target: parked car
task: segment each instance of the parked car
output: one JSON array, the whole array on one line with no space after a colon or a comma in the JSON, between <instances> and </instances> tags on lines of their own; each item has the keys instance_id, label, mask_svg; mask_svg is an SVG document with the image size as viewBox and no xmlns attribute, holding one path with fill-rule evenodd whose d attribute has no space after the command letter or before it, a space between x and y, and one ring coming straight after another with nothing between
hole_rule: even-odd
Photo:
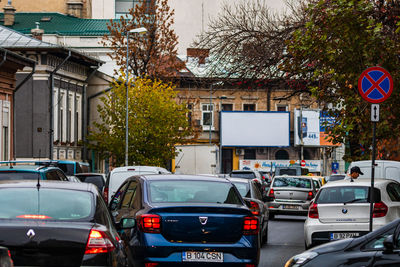
<instances>
[{"instance_id":1,"label":"parked car","mask_svg":"<svg viewBox=\"0 0 400 267\"><path fill-rule=\"evenodd\" d=\"M113 224L105 203L95 186L81 183L67 183L52 181L40 181L40 185L35 181L20 181L10 183L6 181L0 181L0 201L1 205L0 218L0 230L1 234L0 245L8 247L15 265L22 266L127 266L127 258L123 244Z\"/></svg>"},{"instance_id":2,"label":"parked car","mask_svg":"<svg viewBox=\"0 0 400 267\"><path fill-rule=\"evenodd\" d=\"M322 183L323 177L321 176L311 176L312 179L314 184L315 190L317 191L321 188L323 184Z\"/></svg>"},{"instance_id":3,"label":"parked car","mask_svg":"<svg viewBox=\"0 0 400 267\"><path fill-rule=\"evenodd\" d=\"M268 188L268 184L267 183L262 177L260 172L259 171L247 170L232 170L228 177L237 178L252 179L257 181L260 183L263 195L266 195L266 192Z\"/></svg>"},{"instance_id":4,"label":"parked car","mask_svg":"<svg viewBox=\"0 0 400 267\"><path fill-rule=\"evenodd\" d=\"M370 211L369 194L371 183L370 179L355 179L354 182L347 180L342 180L328 183L322 187L309 209L308 216L304 226L305 244L306 248L332 241L346 238L362 236L368 233L369 229L369 221ZM375 201L373 209L373 229L377 229L400 217L400 184L394 180L384 179L376 179L374 183L374 193Z\"/></svg>"},{"instance_id":5,"label":"parked car","mask_svg":"<svg viewBox=\"0 0 400 267\"><path fill-rule=\"evenodd\" d=\"M0 162L3 164L8 164L6 165L0 166L0 181L5 180L38 180L38 176L42 180L52 180L65 181L69 181L68 179L62 170L56 167L48 166L40 166L32 164L30 166L26 163L20 164L15 162L11 163Z\"/></svg>"},{"instance_id":6,"label":"parked car","mask_svg":"<svg viewBox=\"0 0 400 267\"><path fill-rule=\"evenodd\" d=\"M80 181L76 176L67 176L67 178L70 182L74 182L81 183L81 179Z\"/></svg>"},{"instance_id":7,"label":"parked car","mask_svg":"<svg viewBox=\"0 0 400 267\"><path fill-rule=\"evenodd\" d=\"M103 196L107 203L110 201L112 197L123 182L128 178L134 175L149 174L170 174L170 172L164 168L160 167L152 166L128 166L126 167L121 167L115 168L110 172L108 174L106 178L106 183L103 190Z\"/></svg>"},{"instance_id":8,"label":"parked car","mask_svg":"<svg viewBox=\"0 0 400 267\"><path fill-rule=\"evenodd\" d=\"M333 174L329 176L328 177L326 180L327 182L331 182L340 180L344 180L346 176L345 174Z\"/></svg>"},{"instance_id":9,"label":"parked car","mask_svg":"<svg viewBox=\"0 0 400 267\"><path fill-rule=\"evenodd\" d=\"M270 219L273 219L275 215L281 214L286 215L307 215L309 204L316 194L316 188L314 185L313 178L310 176L275 176L268 192L268 196L272 198L272 201L268 202L269 212Z\"/></svg>"},{"instance_id":10,"label":"parked car","mask_svg":"<svg viewBox=\"0 0 400 267\"><path fill-rule=\"evenodd\" d=\"M101 193L102 192L105 185L105 175L101 173L81 173L74 175L82 182L95 184Z\"/></svg>"},{"instance_id":11,"label":"parked car","mask_svg":"<svg viewBox=\"0 0 400 267\"><path fill-rule=\"evenodd\" d=\"M256 181L247 179L239 178L228 178L234 184L254 215L255 215L259 218L260 226L260 239L262 244L267 243L268 237L268 220L269 216L268 212L268 208L265 202L269 200L266 196L262 196L260 185Z\"/></svg>"},{"instance_id":12,"label":"parked car","mask_svg":"<svg viewBox=\"0 0 400 267\"><path fill-rule=\"evenodd\" d=\"M129 246L137 266L177 266L181 264L209 264L223 263L228 266L242 264L248 266L257 266L260 254L259 222L246 205L235 186L227 179L212 177L188 175L162 175L141 175L133 176L125 180L112 199L110 205L110 210L121 230L123 240Z\"/></svg>"},{"instance_id":13,"label":"parked car","mask_svg":"<svg viewBox=\"0 0 400 267\"><path fill-rule=\"evenodd\" d=\"M400 248L400 218L372 232L357 238L350 238L321 245L294 256L286 263L285 267L312 267L321 266L328 267L347 266L351 267L374 266L400 266L400 258L399 254Z\"/></svg>"},{"instance_id":14,"label":"parked car","mask_svg":"<svg viewBox=\"0 0 400 267\"><path fill-rule=\"evenodd\" d=\"M13 267L14 265L11 256L10 252L7 248L3 247L0 246L0 266L3 267Z\"/></svg>"},{"instance_id":15,"label":"parked car","mask_svg":"<svg viewBox=\"0 0 400 267\"><path fill-rule=\"evenodd\" d=\"M375 163L375 173L374 177L377 178L392 179L397 181L400 182L400 162L398 161L384 160L376 160ZM363 174L360 174L359 178L371 178L371 171L372 161L370 160L365 160L363 161L357 161L351 162L351 163L348 168L348 174L353 166L358 166Z\"/></svg>"}]
</instances>

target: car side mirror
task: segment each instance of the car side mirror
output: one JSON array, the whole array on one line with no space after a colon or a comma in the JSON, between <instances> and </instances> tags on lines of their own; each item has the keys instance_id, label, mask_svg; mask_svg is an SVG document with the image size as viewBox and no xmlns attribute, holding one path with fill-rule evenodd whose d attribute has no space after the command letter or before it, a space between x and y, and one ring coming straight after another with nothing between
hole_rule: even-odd
<instances>
[{"instance_id":1,"label":"car side mirror","mask_svg":"<svg viewBox=\"0 0 400 267\"><path fill-rule=\"evenodd\" d=\"M130 229L135 227L136 225L136 220L132 218L122 218L120 222L120 228L123 229Z\"/></svg>"},{"instance_id":2,"label":"car side mirror","mask_svg":"<svg viewBox=\"0 0 400 267\"><path fill-rule=\"evenodd\" d=\"M383 252L388 254L393 253L394 248L395 246L394 247L394 242L393 235L388 235L390 236L387 236L383 242L384 247L384 251Z\"/></svg>"}]
</instances>

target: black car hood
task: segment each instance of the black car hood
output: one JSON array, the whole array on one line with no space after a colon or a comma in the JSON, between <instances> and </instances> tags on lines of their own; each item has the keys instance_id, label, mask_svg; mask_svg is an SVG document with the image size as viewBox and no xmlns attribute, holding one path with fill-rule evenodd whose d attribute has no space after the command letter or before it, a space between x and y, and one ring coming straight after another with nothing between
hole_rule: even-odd
<instances>
[{"instance_id":1,"label":"black car hood","mask_svg":"<svg viewBox=\"0 0 400 267\"><path fill-rule=\"evenodd\" d=\"M365 240L363 239L365 238L362 237L358 238L352 238L326 243L313 248L308 251L313 251L318 253L319 254L323 254L337 251L344 250L349 247L360 241Z\"/></svg>"}]
</instances>

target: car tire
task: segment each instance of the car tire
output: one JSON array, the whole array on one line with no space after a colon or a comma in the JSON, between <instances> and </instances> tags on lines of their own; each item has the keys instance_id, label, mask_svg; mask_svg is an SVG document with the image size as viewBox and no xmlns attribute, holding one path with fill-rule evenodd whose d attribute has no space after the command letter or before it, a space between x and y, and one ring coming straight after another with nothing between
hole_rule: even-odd
<instances>
[{"instance_id":1,"label":"car tire","mask_svg":"<svg viewBox=\"0 0 400 267\"><path fill-rule=\"evenodd\" d=\"M311 248L313 246L309 245L311 246L307 246L306 240L304 243L305 250L307 250Z\"/></svg>"},{"instance_id":2,"label":"car tire","mask_svg":"<svg viewBox=\"0 0 400 267\"><path fill-rule=\"evenodd\" d=\"M269 217L268 218L269 220L273 220L275 218L275 214L269 213Z\"/></svg>"}]
</instances>

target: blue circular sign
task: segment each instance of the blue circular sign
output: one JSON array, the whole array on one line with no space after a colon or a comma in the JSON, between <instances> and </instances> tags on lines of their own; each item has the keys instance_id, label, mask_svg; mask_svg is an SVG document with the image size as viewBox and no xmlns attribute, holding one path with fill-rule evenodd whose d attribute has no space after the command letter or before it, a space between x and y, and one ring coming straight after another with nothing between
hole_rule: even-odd
<instances>
[{"instance_id":1,"label":"blue circular sign","mask_svg":"<svg viewBox=\"0 0 400 267\"><path fill-rule=\"evenodd\" d=\"M361 96L367 101L371 103L380 103L386 100L391 94L393 90L393 80L390 74L384 69L380 67L372 67L365 70L360 76L358 83L358 89Z\"/></svg>"}]
</instances>

